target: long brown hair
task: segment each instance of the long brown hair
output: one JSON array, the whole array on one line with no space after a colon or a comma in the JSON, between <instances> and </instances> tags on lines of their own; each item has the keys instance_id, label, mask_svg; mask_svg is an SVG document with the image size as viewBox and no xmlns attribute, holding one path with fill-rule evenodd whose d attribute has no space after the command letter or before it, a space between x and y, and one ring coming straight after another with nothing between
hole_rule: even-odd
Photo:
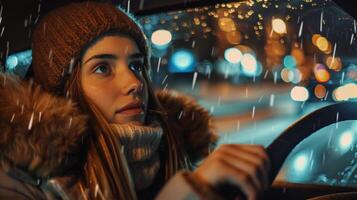
<instances>
[{"instance_id":1,"label":"long brown hair","mask_svg":"<svg viewBox=\"0 0 357 200\"><path fill-rule=\"evenodd\" d=\"M80 62L81 54L75 60L76 63L64 88L65 94L70 98L75 101L83 112L89 115L87 145L87 149L86 162L84 166L84 173L81 182L81 188L88 188L88 197L91 199L136 199L134 188L124 155L121 151L121 146L115 136L104 116L100 111L84 94L81 84L81 66ZM171 131L166 119L165 113L153 90L147 69L150 69L149 59L148 55L145 60L145 66L143 72L144 81L146 82L149 96L148 101L148 111L147 118L156 118L161 124L164 130L164 134L162 142L166 148L165 154L161 160L164 161L164 174L165 180L170 179L179 169L189 169L187 154L183 147L182 138ZM101 38L108 35L113 35L113 33L104 34L90 43L93 44ZM147 55L148 52L143 52Z\"/></svg>"}]
</instances>

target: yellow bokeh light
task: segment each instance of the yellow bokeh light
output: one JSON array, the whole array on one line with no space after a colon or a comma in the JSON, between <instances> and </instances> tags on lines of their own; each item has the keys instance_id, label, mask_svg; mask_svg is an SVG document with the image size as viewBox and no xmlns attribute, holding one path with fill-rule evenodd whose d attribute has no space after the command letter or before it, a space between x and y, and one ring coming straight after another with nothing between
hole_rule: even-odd
<instances>
[{"instance_id":1,"label":"yellow bokeh light","mask_svg":"<svg viewBox=\"0 0 357 200\"><path fill-rule=\"evenodd\" d=\"M274 31L279 34L283 34L287 33L287 30L285 22L281 19L279 18L275 18L277 19L273 19L272 22L272 26Z\"/></svg>"},{"instance_id":2,"label":"yellow bokeh light","mask_svg":"<svg viewBox=\"0 0 357 200\"><path fill-rule=\"evenodd\" d=\"M342 67L342 62L340 58L338 57L328 56L330 57L327 57L326 61L326 65L327 65L329 69L331 69L335 71L340 71Z\"/></svg>"},{"instance_id":3,"label":"yellow bokeh light","mask_svg":"<svg viewBox=\"0 0 357 200\"><path fill-rule=\"evenodd\" d=\"M324 65L320 64L316 64L314 68L314 72L316 80L321 83L324 83L330 80L330 74L329 72Z\"/></svg>"},{"instance_id":4,"label":"yellow bokeh light","mask_svg":"<svg viewBox=\"0 0 357 200\"><path fill-rule=\"evenodd\" d=\"M219 26L221 30L227 32L236 31L236 26L233 20L232 19L227 17L222 17L224 18L219 18L218 23Z\"/></svg>"},{"instance_id":5,"label":"yellow bokeh light","mask_svg":"<svg viewBox=\"0 0 357 200\"><path fill-rule=\"evenodd\" d=\"M314 34L312 38L312 42L316 47L317 43L317 39L323 36L319 35L321 34Z\"/></svg>"},{"instance_id":6,"label":"yellow bokeh light","mask_svg":"<svg viewBox=\"0 0 357 200\"><path fill-rule=\"evenodd\" d=\"M316 42L316 46L322 51L323 51L323 52L328 50L329 45L329 41L324 37L319 37Z\"/></svg>"},{"instance_id":7,"label":"yellow bokeh light","mask_svg":"<svg viewBox=\"0 0 357 200\"><path fill-rule=\"evenodd\" d=\"M333 49L332 50L332 46L330 42L328 42L328 47L326 51L323 52L326 54L331 54Z\"/></svg>"},{"instance_id":8,"label":"yellow bokeh light","mask_svg":"<svg viewBox=\"0 0 357 200\"><path fill-rule=\"evenodd\" d=\"M323 83L324 83L330 80L330 73L326 70L318 70L315 72L315 76L318 82Z\"/></svg>"}]
</instances>

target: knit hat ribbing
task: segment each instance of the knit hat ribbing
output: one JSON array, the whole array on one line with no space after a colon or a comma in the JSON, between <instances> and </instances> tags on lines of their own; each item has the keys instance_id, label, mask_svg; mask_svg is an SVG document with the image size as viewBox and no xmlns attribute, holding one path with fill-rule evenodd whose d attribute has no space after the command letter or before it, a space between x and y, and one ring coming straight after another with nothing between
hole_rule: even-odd
<instances>
[{"instance_id":1,"label":"knit hat ribbing","mask_svg":"<svg viewBox=\"0 0 357 200\"><path fill-rule=\"evenodd\" d=\"M64 74L69 72L71 60L77 58L85 46L103 33L110 30L116 30L120 33L126 34L132 37L137 43L139 49L147 58L148 50L147 39L138 24L126 13L120 9L108 4L93 2L85 2L80 3L72 3L52 11L45 16L37 25L34 31L32 40L33 62L33 72L35 81L42 85L46 90L57 93L62 92L62 86L66 80L63 79Z\"/></svg>"}]
</instances>

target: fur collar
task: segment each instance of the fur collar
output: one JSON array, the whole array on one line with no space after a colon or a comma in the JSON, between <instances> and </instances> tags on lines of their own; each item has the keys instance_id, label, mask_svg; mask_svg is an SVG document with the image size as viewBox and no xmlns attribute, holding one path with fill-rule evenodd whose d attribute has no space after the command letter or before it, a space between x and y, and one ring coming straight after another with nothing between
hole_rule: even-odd
<instances>
[{"instance_id":1,"label":"fur collar","mask_svg":"<svg viewBox=\"0 0 357 200\"><path fill-rule=\"evenodd\" d=\"M181 135L183 139L183 144L192 162L194 163L200 160L208 155L210 150L213 148L217 140L217 137L214 131L211 115L192 98L186 95L173 91L165 91L161 90L156 93L157 98L167 113L168 124L175 133Z\"/></svg>"},{"instance_id":2,"label":"fur collar","mask_svg":"<svg viewBox=\"0 0 357 200\"><path fill-rule=\"evenodd\" d=\"M24 81L12 75L7 75L0 73L0 163L1 168L10 163L25 169L32 174L39 177L51 176L59 171L65 165L67 157L80 152L81 142L84 136L86 128L87 116L81 114L78 108L69 99L58 97L46 92L31 82ZM211 133L213 131L209 114L192 99L186 96L171 92L160 91L156 94L159 101L167 112L169 125L175 133L182 135L184 144L188 153L194 162L208 155L210 144L216 141L216 137Z\"/></svg>"}]
</instances>

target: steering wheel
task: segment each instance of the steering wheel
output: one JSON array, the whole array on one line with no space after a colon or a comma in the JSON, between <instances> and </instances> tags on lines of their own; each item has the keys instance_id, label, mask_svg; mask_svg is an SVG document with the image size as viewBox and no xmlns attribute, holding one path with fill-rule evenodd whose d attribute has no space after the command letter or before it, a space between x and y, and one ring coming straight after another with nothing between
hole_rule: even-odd
<instances>
[{"instance_id":1,"label":"steering wheel","mask_svg":"<svg viewBox=\"0 0 357 200\"><path fill-rule=\"evenodd\" d=\"M269 185L272 184L286 158L296 145L297 145L306 138L318 130L324 127L335 123L340 121L353 120L357 120L357 102L343 102L324 107L317 110L301 118L288 127L286 130L281 133L279 137L274 140L267 148L267 153L271 161L271 167L269 173ZM240 190L235 186L225 183L217 187L217 192L225 199L235 199L235 197L239 197L239 199L246 199L246 197L241 190Z\"/></svg>"}]
</instances>

